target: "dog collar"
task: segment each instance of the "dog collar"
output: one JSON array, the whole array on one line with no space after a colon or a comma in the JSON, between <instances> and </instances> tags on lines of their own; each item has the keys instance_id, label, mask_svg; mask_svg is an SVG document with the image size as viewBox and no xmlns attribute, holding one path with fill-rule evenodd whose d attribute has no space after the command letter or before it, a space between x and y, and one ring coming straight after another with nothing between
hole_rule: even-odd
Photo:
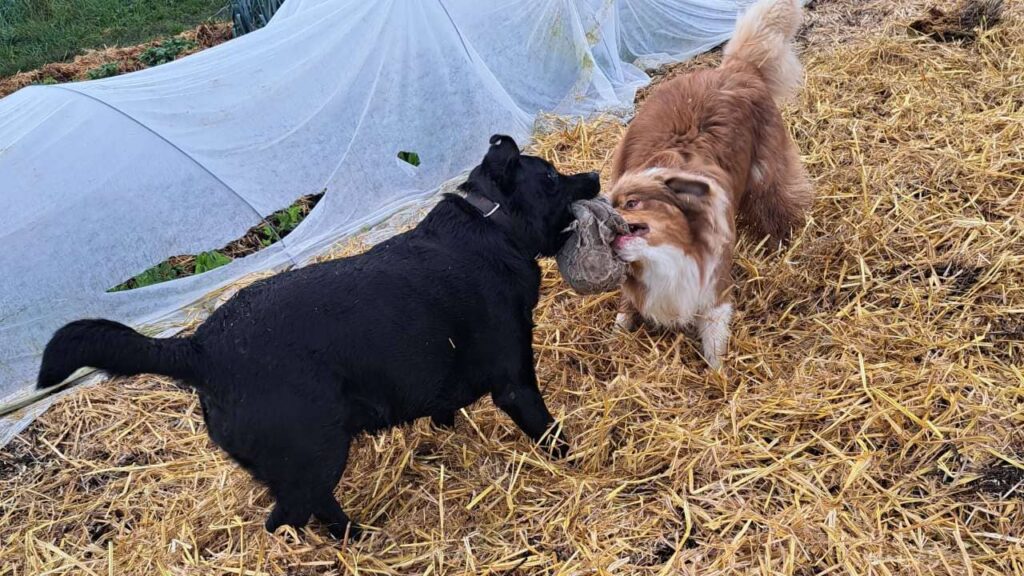
<instances>
[{"instance_id":1,"label":"dog collar","mask_svg":"<svg viewBox=\"0 0 1024 576\"><path fill-rule=\"evenodd\" d=\"M471 192L465 195L465 200L473 206L481 215L484 219L488 219L503 227L510 227L512 223L509 215L507 211L503 210L501 204L474 192Z\"/></svg>"}]
</instances>

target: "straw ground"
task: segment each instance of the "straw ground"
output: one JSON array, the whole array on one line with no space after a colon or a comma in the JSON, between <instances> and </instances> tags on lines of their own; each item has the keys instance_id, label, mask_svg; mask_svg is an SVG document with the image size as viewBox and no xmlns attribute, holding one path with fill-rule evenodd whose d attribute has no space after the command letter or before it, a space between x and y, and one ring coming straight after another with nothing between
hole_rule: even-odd
<instances>
[{"instance_id":1,"label":"straw ground","mask_svg":"<svg viewBox=\"0 0 1024 576\"><path fill-rule=\"evenodd\" d=\"M363 542L339 544L326 539L321 528L267 535L261 525L270 503L266 492L210 445L193 395L157 377L123 379L80 391L59 403L0 453L0 575L59 574L727 574L1024 575L1024 371L1021 367L1024 317L1024 19L1012 9L1003 23L971 44L942 44L907 34L902 16L836 45L810 37L805 91L786 112L819 194L810 222L782 251L747 238L736 252L737 292L733 347L722 374L706 372L691 339L675 334L613 331L615 294L583 298L573 295L547 262L536 336L538 372L549 404L571 433L574 451L567 463L550 463L486 400L463 413L454 431L435 430L423 422L358 442L337 493L346 509L371 528ZM568 170L604 169L623 128L611 120L569 123L538 139L535 149ZM360 248L358 240L338 249L337 255Z\"/></svg>"}]
</instances>

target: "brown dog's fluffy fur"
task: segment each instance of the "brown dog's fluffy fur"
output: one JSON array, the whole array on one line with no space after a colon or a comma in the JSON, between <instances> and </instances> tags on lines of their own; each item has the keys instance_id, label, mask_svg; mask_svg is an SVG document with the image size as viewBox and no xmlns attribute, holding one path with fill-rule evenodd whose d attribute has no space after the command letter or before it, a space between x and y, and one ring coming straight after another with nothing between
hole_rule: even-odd
<instances>
[{"instance_id":1,"label":"brown dog's fluffy fur","mask_svg":"<svg viewBox=\"0 0 1024 576\"><path fill-rule=\"evenodd\" d=\"M622 310L617 322L628 329L642 319L671 329L697 325L707 362L716 368L726 349L732 309L727 294L737 219L754 234L782 241L802 223L813 193L795 146L787 131L776 103L791 96L800 84L801 68L791 42L801 21L800 0L761 0L741 16L720 68L691 73L665 83L651 95L629 127L615 154L610 199L631 226L631 232L614 243L619 255L631 263L630 274L624 286Z\"/></svg>"}]
</instances>

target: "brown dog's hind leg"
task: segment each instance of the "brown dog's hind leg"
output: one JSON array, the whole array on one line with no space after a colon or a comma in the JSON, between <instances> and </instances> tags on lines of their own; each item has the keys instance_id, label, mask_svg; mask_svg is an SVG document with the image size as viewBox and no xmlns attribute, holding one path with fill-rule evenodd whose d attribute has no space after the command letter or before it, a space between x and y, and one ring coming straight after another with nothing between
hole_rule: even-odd
<instances>
[{"instance_id":1,"label":"brown dog's hind leg","mask_svg":"<svg viewBox=\"0 0 1024 576\"><path fill-rule=\"evenodd\" d=\"M740 205L740 219L758 239L768 236L775 242L786 242L792 233L803 225L808 210L813 200L813 190L794 143L786 135L782 153L770 150L766 145L759 146L751 167L747 188Z\"/></svg>"}]
</instances>

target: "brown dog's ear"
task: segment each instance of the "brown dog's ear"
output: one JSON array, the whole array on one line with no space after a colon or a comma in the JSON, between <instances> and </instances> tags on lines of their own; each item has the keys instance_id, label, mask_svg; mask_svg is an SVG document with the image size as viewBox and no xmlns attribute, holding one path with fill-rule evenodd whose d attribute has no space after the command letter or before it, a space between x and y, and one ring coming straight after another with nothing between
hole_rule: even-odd
<instances>
[{"instance_id":1,"label":"brown dog's ear","mask_svg":"<svg viewBox=\"0 0 1024 576\"><path fill-rule=\"evenodd\" d=\"M703 181L691 179L679 176L671 176L665 180L666 186L676 194L699 197L706 196L710 191L709 185Z\"/></svg>"},{"instance_id":2,"label":"brown dog's ear","mask_svg":"<svg viewBox=\"0 0 1024 576\"><path fill-rule=\"evenodd\" d=\"M673 192L673 196L676 206L689 218L695 218L706 213L707 204L709 199L710 187L706 182L682 176L671 176L665 179L665 185Z\"/></svg>"},{"instance_id":3,"label":"brown dog's ear","mask_svg":"<svg viewBox=\"0 0 1024 576\"><path fill-rule=\"evenodd\" d=\"M484 158L482 165L488 175L497 181L505 183L519 159L520 153L518 145L510 136L495 134L489 139L490 147Z\"/></svg>"}]
</instances>

